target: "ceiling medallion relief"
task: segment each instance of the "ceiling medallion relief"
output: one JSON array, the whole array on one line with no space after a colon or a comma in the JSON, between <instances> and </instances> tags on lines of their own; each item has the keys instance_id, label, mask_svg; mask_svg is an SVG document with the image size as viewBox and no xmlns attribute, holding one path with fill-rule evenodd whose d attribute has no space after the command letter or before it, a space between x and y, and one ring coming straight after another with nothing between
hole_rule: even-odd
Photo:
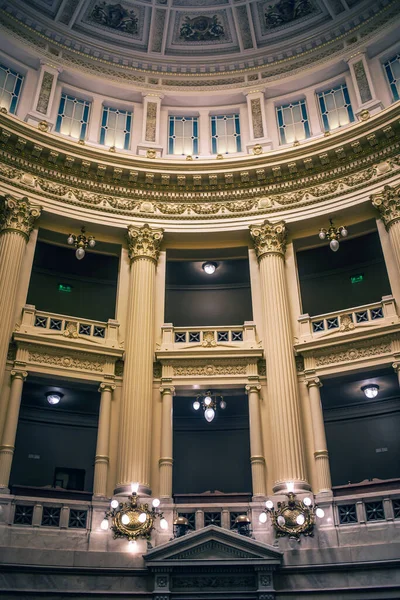
<instances>
[{"instance_id":1,"label":"ceiling medallion relief","mask_svg":"<svg viewBox=\"0 0 400 600\"><path fill-rule=\"evenodd\" d=\"M310 0L276 0L273 2L270 0L263 5L265 24L267 28L274 28L282 26L320 11Z\"/></svg>"},{"instance_id":2,"label":"ceiling medallion relief","mask_svg":"<svg viewBox=\"0 0 400 600\"><path fill-rule=\"evenodd\" d=\"M213 41L223 39L225 36L225 32L218 15L214 15L211 17L203 15L192 18L188 16L185 17L183 23L180 28L180 38L182 38L186 41L195 41L199 42L206 41Z\"/></svg>"},{"instance_id":3,"label":"ceiling medallion relief","mask_svg":"<svg viewBox=\"0 0 400 600\"><path fill-rule=\"evenodd\" d=\"M89 20L95 23L129 34L136 34L138 31L138 18L135 12L124 7L120 4L108 4L104 1L102 2L96 3L90 15Z\"/></svg>"}]
</instances>

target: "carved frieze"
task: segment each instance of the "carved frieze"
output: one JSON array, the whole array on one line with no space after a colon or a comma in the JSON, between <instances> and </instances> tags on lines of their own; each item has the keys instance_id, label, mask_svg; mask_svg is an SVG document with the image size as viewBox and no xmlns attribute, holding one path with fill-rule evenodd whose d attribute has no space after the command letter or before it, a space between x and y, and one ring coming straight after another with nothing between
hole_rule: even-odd
<instances>
[{"instance_id":1,"label":"carved frieze","mask_svg":"<svg viewBox=\"0 0 400 600\"><path fill-rule=\"evenodd\" d=\"M147 224L141 227L137 227L132 225L129 226L127 235L128 239L129 257L133 260L141 258L149 258L155 261L158 261L160 245L163 238L163 229L150 228Z\"/></svg>"},{"instance_id":2,"label":"carved frieze","mask_svg":"<svg viewBox=\"0 0 400 600\"><path fill-rule=\"evenodd\" d=\"M396 222L400 220L400 186L396 187L393 187L389 185L385 185L381 193L372 195L371 199L373 206L379 210L380 216L385 225L386 229L388 229Z\"/></svg>"},{"instance_id":3,"label":"carved frieze","mask_svg":"<svg viewBox=\"0 0 400 600\"><path fill-rule=\"evenodd\" d=\"M279 254L284 256L286 248L286 242L287 232L285 222L281 221L277 223L273 223L267 220L261 225L250 226L250 233L253 240L257 256L259 260L265 255L270 254Z\"/></svg>"},{"instance_id":4,"label":"carved frieze","mask_svg":"<svg viewBox=\"0 0 400 600\"><path fill-rule=\"evenodd\" d=\"M271 1L269 0L265 5L265 23L268 28L275 28L312 14L312 13L316 12L316 8L310 0L279 0Z\"/></svg>"},{"instance_id":5,"label":"carved frieze","mask_svg":"<svg viewBox=\"0 0 400 600\"><path fill-rule=\"evenodd\" d=\"M188 376L208 376L231 375L246 375L248 361L245 359L213 360L212 362L205 359L199 359L195 360L191 360L186 363L183 361L167 363L172 366L173 374L175 376L183 377Z\"/></svg>"},{"instance_id":6,"label":"carved frieze","mask_svg":"<svg viewBox=\"0 0 400 600\"><path fill-rule=\"evenodd\" d=\"M1 228L0 233L11 232L16 232L20 234L28 241L36 220L41 214L41 206L31 204L26 197L20 199L12 197L8 195L3 202L1 209L0 218Z\"/></svg>"},{"instance_id":7,"label":"carved frieze","mask_svg":"<svg viewBox=\"0 0 400 600\"><path fill-rule=\"evenodd\" d=\"M180 28L180 37L186 41L194 41L196 42L218 40L224 37L224 28L218 16L218 15L209 16L205 15L200 15L193 18L186 16Z\"/></svg>"},{"instance_id":8,"label":"carved frieze","mask_svg":"<svg viewBox=\"0 0 400 600\"><path fill-rule=\"evenodd\" d=\"M103 373L108 357L85 352L63 350L57 349L50 349L40 346L28 345L28 362L30 363L65 369L98 373Z\"/></svg>"},{"instance_id":9,"label":"carved frieze","mask_svg":"<svg viewBox=\"0 0 400 600\"><path fill-rule=\"evenodd\" d=\"M316 367L327 366L338 363L346 363L365 358L388 354L391 352L391 339L389 336L384 338L370 339L357 341L352 344L343 344L319 351L315 357Z\"/></svg>"},{"instance_id":10,"label":"carved frieze","mask_svg":"<svg viewBox=\"0 0 400 600\"><path fill-rule=\"evenodd\" d=\"M112 29L118 30L130 34L136 34L138 30L138 18L136 14L133 10L129 10L120 4L114 4L103 2L96 3L90 15L90 21Z\"/></svg>"}]
</instances>

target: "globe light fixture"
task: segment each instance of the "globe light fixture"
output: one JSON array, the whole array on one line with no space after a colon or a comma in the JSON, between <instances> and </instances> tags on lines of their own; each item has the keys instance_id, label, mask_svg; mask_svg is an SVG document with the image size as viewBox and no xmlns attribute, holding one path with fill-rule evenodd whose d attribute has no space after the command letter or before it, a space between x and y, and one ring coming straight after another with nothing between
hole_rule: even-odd
<instances>
[{"instance_id":1,"label":"globe light fixture","mask_svg":"<svg viewBox=\"0 0 400 600\"><path fill-rule=\"evenodd\" d=\"M158 508L160 505L160 500L158 498L154 498L152 502L152 506L155 508Z\"/></svg>"},{"instance_id":2,"label":"globe light fixture","mask_svg":"<svg viewBox=\"0 0 400 600\"><path fill-rule=\"evenodd\" d=\"M213 262L205 262L202 266L202 267L206 274L210 275L214 274L217 268L217 263Z\"/></svg>"},{"instance_id":3,"label":"globe light fixture","mask_svg":"<svg viewBox=\"0 0 400 600\"><path fill-rule=\"evenodd\" d=\"M318 518L322 518L326 515L325 514L323 509L318 507L317 509L316 507L315 513Z\"/></svg>"},{"instance_id":4,"label":"globe light fixture","mask_svg":"<svg viewBox=\"0 0 400 600\"><path fill-rule=\"evenodd\" d=\"M123 525L128 525L130 521L129 516L127 514L123 514L121 517L121 521Z\"/></svg>"},{"instance_id":5,"label":"globe light fixture","mask_svg":"<svg viewBox=\"0 0 400 600\"><path fill-rule=\"evenodd\" d=\"M140 523L144 523L146 521L147 517L146 512L145 514L144 512L139 515L138 519Z\"/></svg>"},{"instance_id":6,"label":"globe light fixture","mask_svg":"<svg viewBox=\"0 0 400 600\"><path fill-rule=\"evenodd\" d=\"M113 499L110 504L112 506L110 507L114 509L118 508L119 505L119 501L115 499Z\"/></svg>"},{"instance_id":7,"label":"globe light fixture","mask_svg":"<svg viewBox=\"0 0 400 600\"><path fill-rule=\"evenodd\" d=\"M272 501L271 500L267 500L266 503L266 508L269 510L273 509L274 505Z\"/></svg>"},{"instance_id":8,"label":"globe light fixture","mask_svg":"<svg viewBox=\"0 0 400 600\"><path fill-rule=\"evenodd\" d=\"M59 403L63 396L63 394L59 392L48 392L45 394L47 400L50 405L55 405Z\"/></svg>"},{"instance_id":9,"label":"globe light fixture","mask_svg":"<svg viewBox=\"0 0 400 600\"><path fill-rule=\"evenodd\" d=\"M86 232L85 227L82 227L80 235L69 234L66 242L70 245L74 245L76 249L75 255L78 260L82 260L84 258L87 248L94 248L96 244L95 239L93 236L86 237L85 232Z\"/></svg>"},{"instance_id":10,"label":"globe light fixture","mask_svg":"<svg viewBox=\"0 0 400 600\"><path fill-rule=\"evenodd\" d=\"M139 483L135 482L136 483L131 483L131 490L132 494L136 495L138 493L139 487Z\"/></svg>"},{"instance_id":11,"label":"globe light fixture","mask_svg":"<svg viewBox=\"0 0 400 600\"><path fill-rule=\"evenodd\" d=\"M368 384L364 386L362 386L361 390L363 391L365 395L368 399L372 399L376 397L378 394L379 390L379 386L376 384Z\"/></svg>"},{"instance_id":12,"label":"globe light fixture","mask_svg":"<svg viewBox=\"0 0 400 600\"><path fill-rule=\"evenodd\" d=\"M166 519L164 518L163 517L160 521L160 528L163 530L167 530L168 528L168 523Z\"/></svg>"},{"instance_id":13,"label":"globe light fixture","mask_svg":"<svg viewBox=\"0 0 400 600\"><path fill-rule=\"evenodd\" d=\"M109 522L107 518L104 518L101 523L100 526L100 528L104 531L108 530L109 526Z\"/></svg>"},{"instance_id":14,"label":"globe light fixture","mask_svg":"<svg viewBox=\"0 0 400 600\"><path fill-rule=\"evenodd\" d=\"M259 522L264 524L265 522L266 524L267 518L267 513L263 511L264 512L260 513L259 518Z\"/></svg>"},{"instance_id":15,"label":"globe light fixture","mask_svg":"<svg viewBox=\"0 0 400 600\"><path fill-rule=\"evenodd\" d=\"M204 416L206 420L210 423L215 417L218 406L223 410L226 408L227 404L222 396L217 396L212 394L211 391L208 391L204 394L199 394L196 399L193 403L194 410L199 410L201 406L204 412Z\"/></svg>"},{"instance_id":16,"label":"globe light fixture","mask_svg":"<svg viewBox=\"0 0 400 600\"><path fill-rule=\"evenodd\" d=\"M137 544L136 540L132 540L128 542L128 551L133 553L137 551Z\"/></svg>"},{"instance_id":17,"label":"globe light fixture","mask_svg":"<svg viewBox=\"0 0 400 600\"><path fill-rule=\"evenodd\" d=\"M339 241L340 237L347 237L348 231L346 226L341 226L337 229L334 225L332 219L330 219L330 227L327 229L321 228L318 235L321 240L325 240L327 237L330 241L330 247L332 251L336 252L339 248Z\"/></svg>"},{"instance_id":18,"label":"globe light fixture","mask_svg":"<svg viewBox=\"0 0 400 600\"><path fill-rule=\"evenodd\" d=\"M305 497L303 500L304 505L308 507L311 506L312 502L312 501L309 497Z\"/></svg>"}]
</instances>

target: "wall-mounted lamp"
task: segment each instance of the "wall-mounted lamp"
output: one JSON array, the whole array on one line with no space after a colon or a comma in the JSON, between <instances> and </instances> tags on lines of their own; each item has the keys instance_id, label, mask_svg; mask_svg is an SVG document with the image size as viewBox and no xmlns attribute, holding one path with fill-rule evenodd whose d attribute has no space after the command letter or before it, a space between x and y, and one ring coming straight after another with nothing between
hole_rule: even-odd
<instances>
[{"instance_id":1,"label":"wall-mounted lamp","mask_svg":"<svg viewBox=\"0 0 400 600\"><path fill-rule=\"evenodd\" d=\"M330 219L330 227L327 229L321 227L319 234L319 238L324 241L327 237L330 241L330 247L332 251L336 252L339 248L339 241L340 237L347 237L348 231L345 226L341 226L337 229L334 225L332 219Z\"/></svg>"},{"instance_id":2,"label":"wall-mounted lamp","mask_svg":"<svg viewBox=\"0 0 400 600\"><path fill-rule=\"evenodd\" d=\"M55 405L59 403L63 396L63 394L59 392L55 392L51 391L52 392L47 392L45 395L47 400L50 405Z\"/></svg>"},{"instance_id":3,"label":"wall-mounted lamp","mask_svg":"<svg viewBox=\"0 0 400 600\"><path fill-rule=\"evenodd\" d=\"M205 262L202 266L202 267L206 274L211 275L216 271L218 265L214 262Z\"/></svg>"},{"instance_id":4,"label":"wall-mounted lamp","mask_svg":"<svg viewBox=\"0 0 400 600\"><path fill-rule=\"evenodd\" d=\"M315 506L311 498L306 497L301 501L296 500L296 496L293 482L287 482L287 493L288 501L278 502L276 508L271 500L267 500L265 509L259 516L259 520L262 524L266 523L268 514L270 515L272 524L276 532L277 537L287 536L290 538L300 541L300 535L312 536L314 532L315 517L323 518L325 513L322 508Z\"/></svg>"},{"instance_id":5,"label":"wall-mounted lamp","mask_svg":"<svg viewBox=\"0 0 400 600\"><path fill-rule=\"evenodd\" d=\"M368 384L361 387L361 389L367 398L371 399L375 398L378 394L379 390L379 386L376 384Z\"/></svg>"}]
</instances>

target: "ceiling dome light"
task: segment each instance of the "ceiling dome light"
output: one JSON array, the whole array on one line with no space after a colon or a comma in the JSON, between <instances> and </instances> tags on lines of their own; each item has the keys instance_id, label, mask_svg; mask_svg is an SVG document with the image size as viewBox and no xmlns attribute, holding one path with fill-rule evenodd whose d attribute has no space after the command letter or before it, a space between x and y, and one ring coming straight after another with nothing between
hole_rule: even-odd
<instances>
[{"instance_id":1,"label":"ceiling dome light","mask_svg":"<svg viewBox=\"0 0 400 600\"><path fill-rule=\"evenodd\" d=\"M114 509L118 508L119 505L119 501L115 499L113 499L110 504L112 506L110 507Z\"/></svg>"},{"instance_id":2,"label":"ceiling dome light","mask_svg":"<svg viewBox=\"0 0 400 600\"><path fill-rule=\"evenodd\" d=\"M215 415L215 412L213 408L207 408L205 411L204 415L207 421L210 422L214 419Z\"/></svg>"},{"instance_id":3,"label":"ceiling dome light","mask_svg":"<svg viewBox=\"0 0 400 600\"><path fill-rule=\"evenodd\" d=\"M378 395L379 387L377 384L370 384L363 386L361 389L364 393L367 398L372 399L376 397Z\"/></svg>"},{"instance_id":4,"label":"ceiling dome light","mask_svg":"<svg viewBox=\"0 0 400 600\"><path fill-rule=\"evenodd\" d=\"M193 402L193 406L194 410L197 410L195 411L199 410L200 406L200 402L196 400L196 401Z\"/></svg>"},{"instance_id":5,"label":"ceiling dome light","mask_svg":"<svg viewBox=\"0 0 400 600\"><path fill-rule=\"evenodd\" d=\"M267 514L265 512L261 512L263 513L260 513L259 518L259 522L264 524L265 522L266 524L267 518Z\"/></svg>"},{"instance_id":6,"label":"ceiling dome light","mask_svg":"<svg viewBox=\"0 0 400 600\"><path fill-rule=\"evenodd\" d=\"M50 405L55 405L59 403L63 396L63 394L58 392L47 392L46 395L47 400Z\"/></svg>"},{"instance_id":7,"label":"ceiling dome light","mask_svg":"<svg viewBox=\"0 0 400 600\"><path fill-rule=\"evenodd\" d=\"M206 274L211 275L215 272L217 268L217 264L214 262L205 262L202 266L202 267Z\"/></svg>"}]
</instances>

